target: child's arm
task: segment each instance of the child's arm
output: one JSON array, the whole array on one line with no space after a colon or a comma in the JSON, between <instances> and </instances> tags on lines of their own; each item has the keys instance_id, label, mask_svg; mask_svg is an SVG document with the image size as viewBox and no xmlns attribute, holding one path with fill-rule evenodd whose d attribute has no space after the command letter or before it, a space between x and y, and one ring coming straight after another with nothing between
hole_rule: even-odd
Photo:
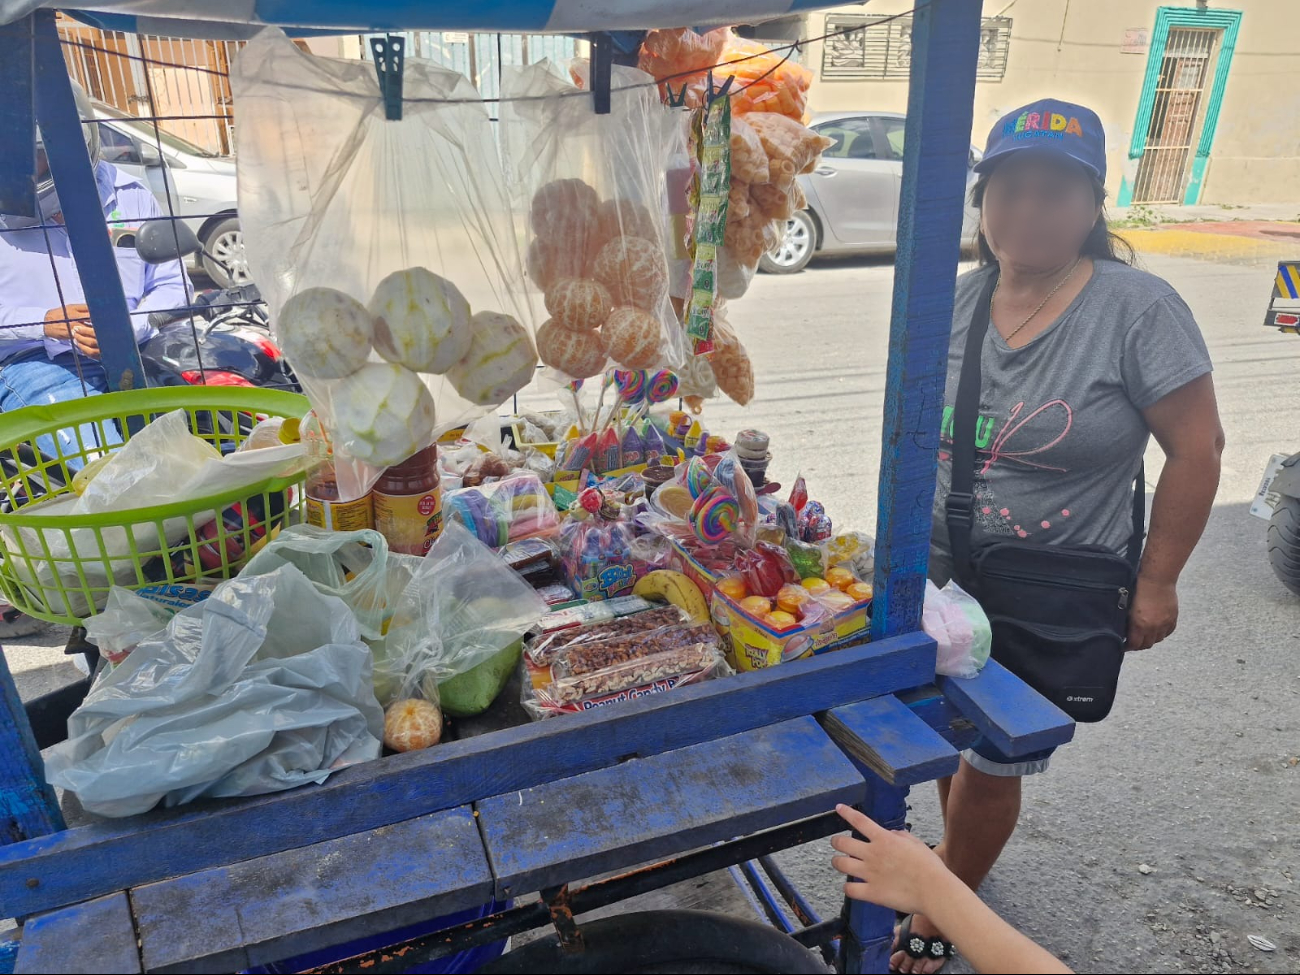
<instances>
[{"instance_id":1,"label":"child's arm","mask_svg":"<svg viewBox=\"0 0 1300 975\"><path fill-rule=\"evenodd\" d=\"M1022 973L1068 973L1073 972L1056 958L1005 922L943 864L942 860L921 841L909 833L886 830L865 815L842 804L836 810L867 842L840 835L832 840L833 847L843 855L833 858L832 865L851 879L845 883L845 894L851 898L868 901L902 912L922 914L943 932L945 939L955 943L977 972Z\"/></svg>"}]
</instances>

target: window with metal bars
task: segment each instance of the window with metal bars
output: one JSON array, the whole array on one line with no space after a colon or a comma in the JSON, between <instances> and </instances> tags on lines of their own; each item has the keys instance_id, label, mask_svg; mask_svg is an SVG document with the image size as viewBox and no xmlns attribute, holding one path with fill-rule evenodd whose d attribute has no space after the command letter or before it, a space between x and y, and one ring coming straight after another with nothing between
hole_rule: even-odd
<instances>
[{"instance_id":1,"label":"window with metal bars","mask_svg":"<svg viewBox=\"0 0 1300 975\"><path fill-rule=\"evenodd\" d=\"M827 15L825 29L827 33L861 27L851 33L829 38L824 42L821 76L827 80L886 80L907 78L910 70L912 17L893 18L879 15ZM1010 43L1012 19L1008 17L988 17L982 19L980 49L977 67L977 81L1001 81L1005 75Z\"/></svg>"}]
</instances>

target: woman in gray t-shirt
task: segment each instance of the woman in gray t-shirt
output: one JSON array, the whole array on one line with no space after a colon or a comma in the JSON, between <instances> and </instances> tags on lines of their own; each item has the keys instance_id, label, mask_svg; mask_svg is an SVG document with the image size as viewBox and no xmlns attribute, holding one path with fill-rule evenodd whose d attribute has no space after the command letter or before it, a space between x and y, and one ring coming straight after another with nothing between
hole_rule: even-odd
<instances>
[{"instance_id":1,"label":"woman in gray t-shirt","mask_svg":"<svg viewBox=\"0 0 1300 975\"><path fill-rule=\"evenodd\" d=\"M1130 266L1132 250L1108 232L1104 216L1105 147L1100 120L1084 107L1045 98L1012 113L993 127L972 196L980 212L980 267L958 279L950 348L931 554L931 577L941 585L952 575L952 559L944 513L951 477L952 414L970 320L990 275L999 274L981 361L982 383L977 431L974 542L1000 538L1038 544L1101 545L1123 554L1130 536L1134 479L1152 434L1167 456L1152 502L1149 532L1130 609L1128 650L1148 649L1173 632L1178 616L1177 578L1206 525L1218 481L1223 439L1206 348L1189 308L1167 282ZM984 879L1017 825L1021 776L1045 770L1050 752L1011 759L981 739L965 753L957 775L940 783L946 835L938 850L950 868L973 889ZM902 924L891 967L904 972L935 972L951 948L928 920L916 915Z\"/></svg>"}]
</instances>

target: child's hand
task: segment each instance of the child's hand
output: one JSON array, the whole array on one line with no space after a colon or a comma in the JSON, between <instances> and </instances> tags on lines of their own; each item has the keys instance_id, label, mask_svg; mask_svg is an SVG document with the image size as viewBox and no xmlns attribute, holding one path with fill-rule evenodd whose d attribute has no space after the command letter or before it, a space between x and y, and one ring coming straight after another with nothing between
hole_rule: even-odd
<instances>
[{"instance_id":1,"label":"child's hand","mask_svg":"<svg viewBox=\"0 0 1300 975\"><path fill-rule=\"evenodd\" d=\"M926 906L934 896L941 896L956 879L947 869L942 860L919 839L907 832L887 830L862 813L842 804L835 809L843 819L860 834L866 837L866 842L843 835L832 838L832 846L843 855L833 858L831 866L851 879L843 886L849 898L871 902L904 913L930 914Z\"/></svg>"}]
</instances>

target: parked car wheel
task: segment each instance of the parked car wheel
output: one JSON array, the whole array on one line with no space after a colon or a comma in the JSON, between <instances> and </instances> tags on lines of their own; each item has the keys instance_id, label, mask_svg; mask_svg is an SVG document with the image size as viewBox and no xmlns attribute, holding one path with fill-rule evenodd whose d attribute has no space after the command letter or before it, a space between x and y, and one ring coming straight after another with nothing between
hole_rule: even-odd
<instances>
[{"instance_id":1,"label":"parked car wheel","mask_svg":"<svg viewBox=\"0 0 1300 975\"><path fill-rule=\"evenodd\" d=\"M817 228L812 216L805 209L796 212L787 222L784 238L774 249L760 257L759 269L765 273L786 274L799 272L811 261L817 246Z\"/></svg>"},{"instance_id":2,"label":"parked car wheel","mask_svg":"<svg viewBox=\"0 0 1300 975\"><path fill-rule=\"evenodd\" d=\"M231 217L215 225L204 242L203 267L218 288L227 288L251 284L251 276L247 262L239 219Z\"/></svg>"},{"instance_id":3,"label":"parked car wheel","mask_svg":"<svg viewBox=\"0 0 1300 975\"><path fill-rule=\"evenodd\" d=\"M1280 582L1293 593L1300 595L1300 499L1284 495L1279 500L1271 518L1267 535L1268 557L1274 572Z\"/></svg>"}]
</instances>

